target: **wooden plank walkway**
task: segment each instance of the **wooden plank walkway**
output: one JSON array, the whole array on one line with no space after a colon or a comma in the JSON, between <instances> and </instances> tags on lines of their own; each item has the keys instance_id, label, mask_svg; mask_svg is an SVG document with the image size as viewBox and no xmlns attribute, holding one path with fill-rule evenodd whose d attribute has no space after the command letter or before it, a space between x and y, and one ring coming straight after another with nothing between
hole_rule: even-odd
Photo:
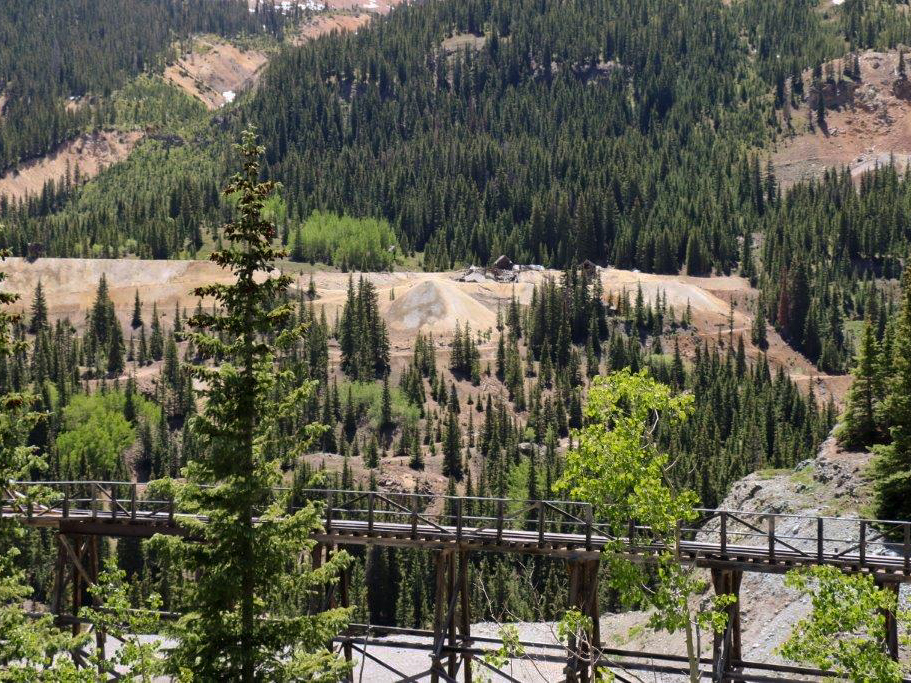
<instances>
[{"instance_id":1,"label":"wooden plank walkway","mask_svg":"<svg viewBox=\"0 0 911 683\"><path fill-rule=\"evenodd\" d=\"M652 542L647 528L630 523L622 536L612 537L593 518L589 505L564 501L511 501L503 499L457 498L374 492L313 490L304 492L308 497L322 500L326 513L324 528L315 540L327 545L380 545L441 550L450 549L523 554L582 560L596 559L606 545L616 542L634 560L649 561L666 548ZM870 573L887 582L911 582L911 522L888 522L702 509L699 521L680 527L679 556L707 568L773 573L783 573L797 566L825 564L837 566L846 571ZM182 514L176 512L172 501L144 500L140 485L123 482L18 482L5 489L0 514L19 518L26 525L88 535L149 537L157 533L180 534ZM783 520L793 526L817 530L811 537L780 533ZM29 498L29 492L44 488L43 504ZM827 530L836 526L850 530L837 537ZM463 514L463 510L494 510L488 514Z\"/></svg>"},{"instance_id":2,"label":"wooden plank walkway","mask_svg":"<svg viewBox=\"0 0 911 683\"><path fill-rule=\"evenodd\" d=\"M713 639L712 657L700 663L712 665L701 674L719 683L742 681L794 683L800 680L831 680L830 673L799 667L744 661L741 641L740 588L743 572L782 573L799 566L830 564L848 572L872 574L878 583L897 591L898 583L911 582L911 522L834 518L700 509L698 519L679 525L674 549L659 544L650 529L631 520L619 532L596 521L590 505L567 501L523 501L355 491L309 490L293 492L297 502L318 501L324 512L323 530L315 535L314 562L320 562L341 546L396 546L433 551L435 566L434 620L432 630L386 629L391 635L423 637L421 644L387 639L370 640L371 647L405 647L426 652L429 668L416 674L403 674L381 656L366 653L371 626L342 634L334 641L349 662L357 652L390 672L398 683L455 681L458 671L471 683L473 669L483 665L504 680L516 680L483 659L493 645L471 635L469 557L472 552L511 553L549 557L565 562L568 573L568 604L590 618L594 629L589 642L571 640L563 646L527 642L529 657L562 664L566 683L590 683L608 668L621 682L632 669L685 676L684 658L612 649L600 639L598 593L599 557L608 545L638 562L652 562L658 554L671 550L682 560L710 570L715 593L738 596L728 608L728 629ZM151 500L149 486L128 482L71 481L67 482L12 482L0 488L0 517L14 517L27 526L56 530L58 548L54 608L59 624L84 625L77 615L87 588L97 581L99 537L150 537L158 533L186 535L189 516L178 512L172 500ZM350 570L323 597L326 606L350 604ZM891 657L898 658L897 618L886 613L885 638ZM72 589L71 615L65 609L68 580ZM96 631L97 644L104 646L104 635Z\"/></svg>"}]
</instances>

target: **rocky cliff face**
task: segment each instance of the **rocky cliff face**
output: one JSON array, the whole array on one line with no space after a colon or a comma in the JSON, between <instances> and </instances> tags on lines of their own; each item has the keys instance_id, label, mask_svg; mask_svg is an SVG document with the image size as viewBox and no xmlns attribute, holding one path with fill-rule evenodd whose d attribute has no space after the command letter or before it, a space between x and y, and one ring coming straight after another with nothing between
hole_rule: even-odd
<instances>
[{"instance_id":1,"label":"rocky cliff face","mask_svg":"<svg viewBox=\"0 0 911 683\"><path fill-rule=\"evenodd\" d=\"M869 484L864 472L872 454L846 451L838 447L833 437L823 443L816 458L799 464L794 470L753 474L736 483L723 505L725 509L827 517L863 517L863 509L869 499ZM773 652L789 635L794 625L809 613L809 604L783 586L783 575L744 574L741 602L743 625L744 659L763 661L781 661ZM812 552L815 546L816 528L813 520L785 520L779 520L778 533L808 540L788 542L802 550ZM825 537L839 540L827 544L827 550L845 550L856 541L859 531L857 525L827 520Z\"/></svg>"},{"instance_id":2,"label":"rocky cliff face","mask_svg":"<svg viewBox=\"0 0 911 683\"><path fill-rule=\"evenodd\" d=\"M869 498L869 484L865 472L872 454L845 451L838 446L834 438L829 438L821 446L815 459L802 462L794 470L773 470L754 473L737 482L719 508L734 511L848 518L862 515ZM749 661L782 662L774 651L789 635L794 625L809 613L809 603L784 587L784 576L768 574L745 573L741 588L743 657ZM679 654L685 653L683 638L677 635L655 634L642 629L646 616L640 612L621 615L608 615L602 619L602 633L621 647ZM778 518L776 531L779 535L803 540L787 540L792 545L810 553L815 549L816 521ZM857 525L826 520L826 538L838 538L826 548L845 550L856 541L858 533ZM743 536L731 542L743 545L761 545L768 541L764 538ZM711 652L711 633L702 633L702 655L709 656ZM757 519L747 518L750 523L757 523ZM717 528L708 525L709 533ZM736 528L732 522L729 532Z\"/></svg>"},{"instance_id":3,"label":"rocky cliff face","mask_svg":"<svg viewBox=\"0 0 911 683\"><path fill-rule=\"evenodd\" d=\"M843 451L831 437L822 444L816 458L800 463L794 470L777 470L754 473L736 483L720 508L731 511L849 518L861 515L869 499L869 483L864 472L871 459L871 454ZM748 660L764 662L782 662L774 651L788 636L797 622L809 613L809 602L785 588L783 575L745 574L741 588L743 657ZM654 633L646 628L647 612L603 615L601 622L602 639L608 647L669 654L686 654L682 634ZM815 550L815 520L778 518L776 533L788 538L788 543L807 551ZM523 659L510 662L509 671L515 680L544 682L559 679L563 665ZM412 651L383 648L383 660L410 674L427 667L427 655ZM839 538L826 549L847 549L856 541L857 525L835 520L826 520L826 537ZM522 623L516 625L521 640L557 643L556 628L552 623ZM390 680L379 666L368 660L364 665L364 680ZM472 633L496 638L499 632L497 624L474 624ZM768 543L765 537L743 535L728 542L743 545ZM642 681L684 681L682 676L642 674ZM711 633L701 632L700 639L702 656L711 656ZM730 523L729 534L737 532L736 524ZM706 535L712 534L713 526L706 525Z\"/></svg>"}]
</instances>

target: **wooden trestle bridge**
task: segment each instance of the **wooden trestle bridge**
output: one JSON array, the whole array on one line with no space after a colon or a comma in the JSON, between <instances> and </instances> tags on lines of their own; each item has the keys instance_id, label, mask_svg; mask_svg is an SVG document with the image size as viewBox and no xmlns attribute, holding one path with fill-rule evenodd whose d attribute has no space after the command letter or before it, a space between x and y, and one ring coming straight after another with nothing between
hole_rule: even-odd
<instances>
[{"instance_id":1,"label":"wooden trestle bridge","mask_svg":"<svg viewBox=\"0 0 911 683\"><path fill-rule=\"evenodd\" d=\"M493 668L483 656L498 647L496 639L472 636L469 591L469 553L485 552L542 556L566 563L569 579L568 604L591 618L595 629L588 643L522 643L527 659L560 663L566 683L590 683L597 669L610 669L620 681L627 681L630 670L687 675L687 658L668 654L626 651L603 645L599 630L598 580L600 551L606 544L621 542L622 552L635 561L650 562L660 551L673 550L681 560L709 570L715 591L739 596L729 608L727 631L713 637L713 657L701 659L702 674L716 681L780 681L818 679L828 676L824 671L744 660L741 639L739 591L743 572L780 573L805 565L833 565L847 572L872 574L880 585L896 591L902 582L911 582L911 523L701 509L698 521L680 526L676 548L669 549L655 543L649 529L630 521L621 538L611 537L586 504L561 501L523 501L355 491L311 490L300 493L304 498L324 503L324 530L316 536L315 564L344 546L391 546L427 550L435 553L436 575L433 630L399 629L355 624L335 642L349 660L355 652L383 668L397 683L456 681L458 676L471 683L474 669ZM143 483L73 482L14 482L4 486L0 514L18 518L24 525L55 530L58 550L52 608L60 623L83 627L77 614L99 572L99 537L150 537L155 534L182 534L181 515L170 500L148 500ZM405 674L373 652L386 646L427 651L427 670L417 674ZM349 605L350 577L346 573L324 599L326 605ZM886 614L886 642L891 656L898 658L897 624L893 614ZM517 681L510 674L495 669L494 680ZM104 647L103 634L95 633L99 646Z\"/></svg>"}]
</instances>

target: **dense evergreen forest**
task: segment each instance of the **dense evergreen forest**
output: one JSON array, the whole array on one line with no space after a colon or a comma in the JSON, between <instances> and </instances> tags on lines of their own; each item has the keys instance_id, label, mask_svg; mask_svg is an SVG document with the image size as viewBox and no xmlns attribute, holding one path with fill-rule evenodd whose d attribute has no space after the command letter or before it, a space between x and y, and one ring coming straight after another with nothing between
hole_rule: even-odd
<instances>
[{"instance_id":1,"label":"dense evergreen forest","mask_svg":"<svg viewBox=\"0 0 911 683\"><path fill-rule=\"evenodd\" d=\"M823 11L811 0L724 4L710 0L646 4L609 0L560 2L474 0L403 7L365 31L317 40L277 55L253 97L211 123L199 105L168 87L145 78L118 92L96 114L106 124L155 126L166 135L144 142L131 158L84 187L67 179L19 205L0 205L8 229L2 240L23 255L35 243L51 256L177 258L195 255L206 243L214 244L230 209L215 191L235 161L225 131L255 121L267 146L266 174L284 184L276 220L294 259L373 269L390 268L389 246L395 243L405 255L420 252L425 270L489 263L500 254L560 269L586 260L655 273L742 273L763 290L756 311L825 372L846 372L854 349L843 323L861 317L870 281L895 277L908 248L909 230L902 216L907 184L892 169L879 170L857 187L838 169L782 192L764 149L793 133L791 111L806 104L804 95L856 74L821 69L822 62L868 47L889 48L911 37L908 15L892 0L851 0ZM311 212L378 219L392 227L341 250ZM223 30L245 30L245 23L227 11ZM208 14L186 10L185 21L204 22Z\"/></svg>"},{"instance_id":2,"label":"dense evergreen forest","mask_svg":"<svg viewBox=\"0 0 911 683\"><path fill-rule=\"evenodd\" d=\"M730 8L714 1L636 3L613 0L559 2L475 0L406 7L370 31L307 46L276 59L246 113L265 135L270 173L283 181L291 212L304 217L315 207L384 217L394 225L404 246L423 252L427 269L447 269L460 262L487 263L503 252L515 260L561 267L587 259L662 273L728 272L740 255L738 240L751 233L777 198L776 183L760 162L759 148L787 130L781 114L786 96L766 96L789 79L792 95L820 85L817 77L804 84L803 70L856 48L893 44L908 34L909 20L888 3L846 2L844 26L822 18L814 2L741 2ZM452 36L473 38L457 48L449 47Z\"/></svg>"},{"instance_id":3,"label":"dense evergreen forest","mask_svg":"<svg viewBox=\"0 0 911 683\"><path fill-rule=\"evenodd\" d=\"M835 422L835 408L799 391L783 372L772 373L766 361L748 362L742 338L732 336L697 347L694 360L684 360L676 337L689 329L688 311L675 311L660 297L650 305L639 291L602 292L599 283L577 269L536 289L528 307L513 302L501 312L493 360L482 360L477 348L486 338L465 324L442 354L431 336L418 335L406 367L390 371L388 338L377 308L376 290L366 279L353 280L340 318L330 323L321 311L318 290L300 290L285 301L295 310L285 325L308 324L306 335L277 360L300 384L314 379L317 389L282 424L282 432L292 437L301 426L316 421L329 427L312 447L323 456L298 461L293 446L276 447L272 455L285 463L297 487L310 486L326 458L343 457L342 471L320 473L321 485L348 488L375 486L380 463L399 462L421 471L431 463L448 477L450 492L530 499L553 499L567 441L582 424L586 386L596 374L624 369L648 369L657 380L694 395L699 417L656 435L663 448L677 456L671 475L677 485L695 489L706 506L718 505L732 482L754 470L791 466L812 456ZM138 291L131 323L123 329L116 319L103 279L81 335L66 321L49 324L43 290L35 291L30 311L16 331L29 344L0 365L3 390L36 386L38 407L49 416L32 430L28 441L48 457L43 477L119 479L135 474L141 481L177 475L197 455L199 444L188 421L198 410L185 362L199 362L201 350L183 338L188 318L206 312L174 310L167 329L156 306L144 303ZM429 616L419 586L428 586L430 565L406 552L379 548L360 559L367 584L383 585L392 574L403 579L395 588L371 592L365 604L375 624L424 625ZM120 560L147 591L157 587L179 601L179 581L152 557L124 541ZM488 595L498 594L503 576L518 576L533 569L514 560L486 560L483 575ZM511 612L532 619L537 608L517 593L494 602L498 612L478 595L479 614L499 617ZM49 591L44 541L35 536L29 570L40 596ZM533 584L551 599L565 589L563 578L536 564ZM159 379L139 387L133 373L155 363ZM329 363L329 344L338 341L341 367ZM476 389L482 380L502 385L502 391ZM366 480L354 475L354 465L370 475Z\"/></svg>"},{"instance_id":4,"label":"dense evergreen forest","mask_svg":"<svg viewBox=\"0 0 911 683\"><path fill-rule=\"evenodd\" d=\"M463 320L446 349L431 335L417 335L405 362L394 361L376 290L368 278L352 276L339 317L328 320L316 287L275 294L283 315L264 324L260 337L274 352L282 387L309 388L279 421L265 455L279 461L299 503L306 487L376 487L380 464L392 461L417 471L438 467L453 494L553 499L567 451L585 423L583 406L594 376L629 368L693 396L695 416L684 424L661 425L654 439L676 458L668 476L676 486L692 488L706 507L720 504L734 480L760 469L790 467L813 456L836 422L835 403L821 404L763 356L750 359L734 327L681 352L681 338L691 330L690 313L636 291L605 292L586 261L658 273L741 273L758 287L752 343L764 349L767 321L825 372L858 369L842 439L851 446L881 446L878 509L904 515L906 481L888 470L908 465L910 282L895 305L910 238L911 179L890 165L864 176L859 185L838 168L783 191L767 158L771 143L791 133L789 112L826 79L852 78L851 73L823 74L821 63L867 47L885 48L911 40L910 16L894 0L851 0L825 11L812 0L680 0L453 0L405 5L368 29L286 49L273 60L256 92L217 115L152 77L175 38L202 30L225 34L282 29L240 3L146 2L119 0L84 22L87 3L43 8L47 30L27 37L13 27L35 21L43 3L5 3L0 68L5 81L0 167L45 151L81 129L106 126L147 127L151 133L131 157L83 185L77 171L22 202L0 204L2 245L21 255L37 242L49 256L181 258L224 246L222 224L236 216L237 195L219 191L240 159L230 143L251 122L263 136L268 196L260 197L271 243L287 245L290 259L352 270L388 270L398 250L430 270L491 261L501 254L561 272L536 287L527 307L514 300L501 310L494 330L477 330ZM215 321L226 312L205 306L163 314L145 292L138 292L131 322L121 326L103 278L84 324L50 319L40 286L24 319L9 321L14 342L0 360L0 394L34 391L34 410L47 417L30 425L25 440L47 463L30 477L152 480L180 476L207 447L192 426L201 409L188 365L214 369L232 353L223 329L201 348L188 321ZM433 569L427 556L384 547L356 555L353 601L372 623L425 627L432 618ZM568 589L562 569L544 560L476 558L474 612L479 618L554 619ZM109 552L142 598L159 591L166 609L180 609L198 593L162 549L122 540ZM41 602L51 591L52 536L31 533L18 561ZM142 18L125 34L100 30L110 11ZM73 39L75 61L30 58ZM301 456L297 435L316 422L327 427ZM856 345L847 321L867 320ZM71 95L86 96L87 106L65 109ZM619 596L605 592L602 604L617 608ZM478 348L494 342L491 359Z\"/></svg>"},{"instance_id":5,"label":"dense evergreen forest","mask_svg":"<svg viewBox=\"0 0 911 683\"><path fill-rule=\"evenodd\" d=\"M90 0L59 2L52 0L9 0L0 7L0 90L3 102L0 123L0 170L20 161L42 155L80 131L105 123L97 105L130 78L144 72L160 71L168 60L173 60L172 42L195 33L214 33L226 36L280 29L280 16L267 9L252 15L242 0L116 0L101 3Z\"/></svg>"}]
</instances>

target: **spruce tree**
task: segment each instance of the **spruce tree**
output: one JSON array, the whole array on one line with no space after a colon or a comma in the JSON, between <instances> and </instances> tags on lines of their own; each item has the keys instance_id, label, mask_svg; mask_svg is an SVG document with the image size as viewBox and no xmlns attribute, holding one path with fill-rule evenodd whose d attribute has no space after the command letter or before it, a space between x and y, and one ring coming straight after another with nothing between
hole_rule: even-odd
<instances>
[{"instance_id":1,"label":"spruce tree","mask_svg":"<svg viewBox=\"0 0 911 683\"><path fill-rule=\"evenodd\" d=\"M449 411L446 423L445 431L443 437L443 453L444 457L443 466L443 474L455 480L461 480L463 472L463 466L461 456L461 440L460 429L455 412Z\"/></svg>"},{"instance_id":2,"label":"spruce tree","mask_svg":"<svg viewBox=\"0 0 911 683\"><path fill-rule=\"evenodd\" d=\"M767 325L764 304L761 299L756 301L756 309L751 331L751 341L753 345L762 350L766 349L768 345L767 336Z\"/></svg>"},{"instance_id":3,"label":"spruce tree","mask_svg":"<svg viewBox=\"0 0 911 683\"><path fill-rule=\"evenodd\" d=\"M162 360L164 349L164 337L157 309L157 302L153 306L153 312L151 326L151 335L149 341L149 353L152 359L156 361Z\"/></svg>"},{"instance_id":4,"label":"spruce tree","mask_svg":"<svg viewBox=\"0 0 911 683\"><path fill-rule=\"evenodd\" d=\"M31 308L31 316L28 331L32 334L37 334L41 330L49 329L47 305L41 281L39 278L35 291L33 302Z\"/></svg>"},{"instance_id":5,"label":"spruce tree","mask_svg":"<svg viewBox=\"0 0 911 683\"><path fill-rule=\"evenodd\" d=\"M380 429L387 429L393 425L391 395L389 383L389 375L386 373L383 380L383 386L381 404L381 408Z\"/></svg>"},{"instance_id":6,"label":"spruce tree","mask_svg":"<svg viewBox=\"0 0 911 683\"><path fill-rule=\"evenodd\" d=\"M197 296L214 298L221 310L197 315L190 320L191 337L204 356L225 359L220 366L192 365L191 373L204 383L205 409L191 422L198 439L199 457L187 463L177 499L181 511L207 515L207 523L186 519L190 540L157 538L195 579L186 584L185 612L169 631L176 644L166 655L171 675L189 672L198 680L336 680L346 672L346 665L326 646L348 620L349 609L302 613L288 606L288 595L307 596L334 577L349 560L344 553L333 554L316 574L310 566L311 535L320 527L321 511L312 503L289 515L287 501L275 489L282 482L279 464L272 451L281 440L280 420L295 413L295 407L307 403L315 386L309 382L295 388L291 372L277 370L270 340L277 334L278 351L296 345L302 330L284 327L294 314L291 305L274 306L291 284L288 276L270 277L274 263L285 254L271 246L276 234L274 225L262 217L263 204L275 191L274 182L259 182L261 149L252 130L244 132L242 145L243 173L233 176L224 193L237 197L238 221L225 225L223 233L228 246L212 255L212 260L235 275L234 283L205 285L194 290ZM318 434L309 425L293 435L296 446L284 444L294 456Z\"/></svg>"},{"instance_id":7,"label":"spruce tree","mask_svg":"<svg viewBox=\"0 0 911 683\"><path fill-rule=\"evenodd\" d=\"M412 433L411 442L409 447L411 455L409 461L409 467L412 469L422 471L425 466L423 452L419 435L419 430L415 429Z\"/></svg>"},{"instance_id":8,"label":"spruce tree","mask_svg":"<svg viewBox=\"0 0 911 683\"><path fill-rule=\"evenodd\" d=\"M107 350L107 371L110 376L117 377L123 373L125 367L124 362L125 349L122 332L119 323L115 320L113 325Z\"/></svg>"},{"instance_id":9,"label":"spruce tree","mask_svg":"<svg viewBox=\"0 0 911 683\"><path fill-rule=\"evenodd\" d=\"M131 326L134 330L143 326L142 313L142 304L139 295L138 288L135 293L133 313L132 312Z\"/></svg>"},{"instance_id":10,"label":"spruce tree","mask_svg":"<svg viewBox=\"0 0 911 683\"><path fill-rule=\"evenodd\" d=\"M843 425L838 435L839 441L849 448L862 448L873 444L879 437L876 416L879 409L880 392L879 383L879 347L872 322L867 320L862 334L856 362L853 370L854 380L848 395Z\"/></svg>"},{"instance_id":11,"label":"spruce tree","mask_svg":"<svg viewBox=\"0 0 911 683\"><path fill-rule=\"evenodd\" d=\"M894 342L892 367L893 371L889 384L883 412L889 416L891 443L876 448L878 456L875 466L874 484L876 516L881 519L911 519L911 267L906 267L903 278L902 298Z\"/></svg>"}]
</instances>

